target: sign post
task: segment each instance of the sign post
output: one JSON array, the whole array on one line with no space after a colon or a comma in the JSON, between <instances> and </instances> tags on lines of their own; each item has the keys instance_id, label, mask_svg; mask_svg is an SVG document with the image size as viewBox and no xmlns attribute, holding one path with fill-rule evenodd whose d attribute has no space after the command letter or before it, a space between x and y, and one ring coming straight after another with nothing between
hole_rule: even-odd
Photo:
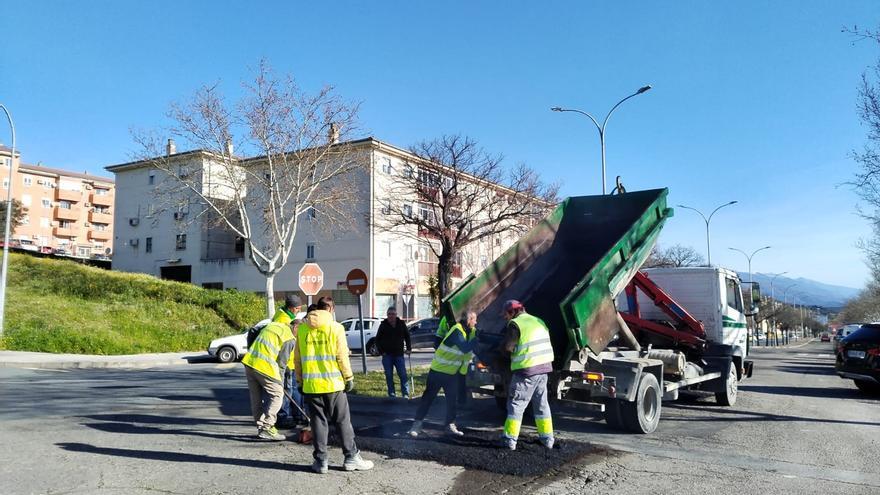
<instances>
[{"instance_id":1,"label":"sign post","mask_svg":"<svg viewBox=\"0 0 880 495\"><path fill-rule=\"evenodd\" d=\"M317 263L306 263L299 272L299 287L308 297L308 305L312 305L312 296L317 295L323 287L324 277L323 271Z\"/></svg>"},{"instance_id":2,"label":"sign post","mask_svg":"<svg viewBox=\"0 0 880 495\"><path fill-rule=\"evenodd\" d=\"M365 343L364 329L364 325L362 313L362 294L364 294L368 285L368 278L364 271L357 269L353 269L348 274L346 278L346 284L348 291L358 297L358 317L360 329L360 334L362 357L363 374L367 373L366 355L367 351Z\"/></svg>"}]
</instances>

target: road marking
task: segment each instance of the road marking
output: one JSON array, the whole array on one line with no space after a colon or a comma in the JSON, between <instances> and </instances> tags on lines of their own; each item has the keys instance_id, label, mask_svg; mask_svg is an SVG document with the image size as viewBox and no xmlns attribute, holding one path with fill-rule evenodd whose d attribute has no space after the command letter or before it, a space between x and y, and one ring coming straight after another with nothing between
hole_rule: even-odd
<instances>
[{"instance_id":1,"label":"road marking","mask_svg":"<svg viewBox=\"0 0 880 495\"><path fill-rule=\"evenodd\" d=\"M68 369L57 369L39 368L35 368L27 367L25 368L21 368L24 369L34 371L44 371L48 372L65 373L72 371Z\"/></svg>"},{"instance_id":2,"label":"road marking","mask_svg":"<svg viewBox=\"0 0 880 495\"><path fill-rule=\"evenodd\" d=\"M835 356L831 354L813 354L803 353L799 353L795 355L798 357L806 357L827 358L832 358Z\"/></svg>"}]
</instances>

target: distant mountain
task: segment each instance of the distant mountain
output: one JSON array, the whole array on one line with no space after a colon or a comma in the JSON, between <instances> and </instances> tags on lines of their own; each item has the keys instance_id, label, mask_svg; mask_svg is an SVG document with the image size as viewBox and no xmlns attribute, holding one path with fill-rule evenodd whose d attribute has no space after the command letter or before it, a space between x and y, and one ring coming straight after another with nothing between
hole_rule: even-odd
<instances>
[{"instance_id":1,"label":"distant mountain","mask_svg":"<svg viewBox=\"0 0 880 495\"><path fill-rule=\"evenodd\" d=\"M821 306L827 308L840 308L850 299L856 296L860 290L855 288L832 285L805 278L790 278L783 276L777 276L773 283L774 295L777 300L782 300L785 288L791 286L788 290L788 301L811 306ZM752 273L753 280L759 284L762 295L771 295L770 281L772 276L760 273ZM748 281L748 273L738 272L741 280Z\"/></svg>"}]
</instances>

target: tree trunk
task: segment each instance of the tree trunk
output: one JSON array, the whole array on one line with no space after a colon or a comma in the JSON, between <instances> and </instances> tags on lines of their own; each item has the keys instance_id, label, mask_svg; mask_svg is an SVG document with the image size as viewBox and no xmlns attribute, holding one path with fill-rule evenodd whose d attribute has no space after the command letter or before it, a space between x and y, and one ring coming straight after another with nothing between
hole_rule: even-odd
<instances>
[{"instance_id":1,"label":"tree trunk","mask_svg":"<svg viewBox=\"0 0 880 495\"><path fill-rule=\"evenodd\" d=\"M266 275L266 301L267 317L272 318L276 309L275 307L274 288L274 280L275 274L274 273Z\"/></svg>"},{"instance_id":2,"label":"tree trunk","mask_svg":"<svg viewBox=\"0 0 880 495\"><path fill-rule=\"evenodd\" d=\"M441 302L452 290L453 256L451 252L447 249L438 257L439 261L438 270L438 283L439 297Z\"/></svg>"}]
</instances>

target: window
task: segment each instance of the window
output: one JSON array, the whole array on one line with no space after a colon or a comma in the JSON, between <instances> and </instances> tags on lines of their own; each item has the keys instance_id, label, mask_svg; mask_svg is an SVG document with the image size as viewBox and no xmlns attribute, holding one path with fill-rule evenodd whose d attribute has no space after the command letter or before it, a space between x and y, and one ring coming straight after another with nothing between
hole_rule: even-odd
<instances>
[{"instance_id":1,"label":"window","mask_svg":"<svg viewBox=\"0 0 880 495\"><path fill-rule=\"evenodd\" d=\"M103 196L108 194L110 190L106 189L96 188L94 190L94 194L98 196Z\"/></svg>"},{"instance_id":2,"label":"window","mask_svg":"<svg viewBox=\"0 0 880 495\"><path fill-rule=\"evenodd\" d=\"M22 205L26 207L30 207L31 205L32 200L31 195L27 194L23 194L21 199Z\"/></svg>"},{"instance_id":3,"label":"window","mask_svg":"<svg viewBox=\"0 0 880 495\"><path fill-rule=\"evenodd\" d=\"M72 203L68 201L62 200L58 202L58 205L59 207L65 209L71 209Z\"/></svg>"},{"instance_id":4,"label":"window","mask_svg":"<svg viewBox=\"0 0 880 495\"><path fill-rule=\"evenodd\" d=\"M51 207L51 202L50 200L46 198L42 198L41 203L42 203L42 207L47 208Z\"/></svg>"},{"instance_id":5,"label":"window","mask_svg":"<svg viewBox=\"0 0 880 495\"><path fill-rule=\"evenodd\" d=\"M152 172L150 172L148 178L148 185L154 185L155 183L155 174Z\"/></svg>"},{"instance_id":6,"label":"window","mask_svg":"<svg viewBox=\"0 0 880 495\"><path fill-rule=\"evenodd\" d=\"M727 304L730 308L739 312L743 312L743 306L742 295L738 284L735 280L727 278L726 281L726 290Z\"/></svg>"},{"instance_id":7,"label":"window","mask_svg":"<svg viewBox=\"0 0 880 495\"><path fill-rule=\"evenodd\" d=\"M306 259L311 260L315 259L315 244L313 243L309 243L308 242L307 247Z\"/></svg>"},{"instance_id":8,"label":"window","mask_svg":"<svg viewBox=\"0 0 880 495\"><path fill-rule=\"evenodd\" d=\"M152 251L152 241L153 241L152 237L146 237L145 240L145 252L147 253L151 253Z\"/></svg>"},{"instance_id":9,"label":"window","mask_svg":"<svg viewBox=\"0 0 880 495\"><path fill-rule=\"evenodd\" d=\"M415 259L414 256L413 245L409 244L405 244L406 260L410 260Z\"/></svg>"},{"instance_id":10,"label":"window","mask_svg":"<svg viewBox=\"0 0 880 495\"><path fill-rule=\"evenodd\" d=\"M40 227L43 228L48 228L50 224L48 218L43 217L41 218L40 219Z\"/></svg>"},{"instance_id":11,"label":"window","mask_svg":"<svg viewBox=\"0 0 880 495\"><path fill-rule=\"evenodd\" d=\"M379 243L380 253L384 256L385 256L389 258L391 257L391 251L392 247L390 242L386 241L382 241Z\"/></svg>"},{"instance_id":12,"label":"window","mask_svg":"<svg viewBox=\"0 0 880 495\"><path fill-rule=\"evenodd\" d=\"M237 254L243 254L245 250L245 239L242 237L236 237L235 239L234 248L234 252Z\"/></svg>"},{"instance_id":13,"label":"window","mask_svg":"<svg viewBox=\"0 0 880 495\"><path fill-rule=\"evenodd\" d=\"M176 235L176 245L175 249L178 250L185 250L186 248L186 234L180 234Z\"/></svg>"},{"instance_id":14,"label":"window","mask_svg":"<svg viewBox=\"0 0 880 495\"><path fill-rule=\"evenodd\" d=\"M24 176L23 178L23 182L24 186L31 186L32 184L32 177L28 176Z\"/></svg>"},{"instance_id":15,"label":"window","mask_svg":"<svg viewBox=\"0 0 880 495\"><path fill-rule=\"evenodd\" d=\"M310 207L307 211L307 214L310 221L316 219L317 213L316 209L314 207Z\"/></svg>"},{"instance_id":16,"label":"window","mask_svg":"<svg viewBox=\"0 0 880 495\"><path fill-rule=\"evenodd\" d=\"M97 223L93 225L95 231L102 231L102 232L107 230L107 225L105 224L97 224Z\"/></svg>"},{"instance_id":17,"label":"window","mask_svg":"<svg viewBox=\"0 0 880 495\"><path fill-rule=\"evenodd\" d=\"M73 222L68 220L60 220L59 223L59 227L63 229L71 229L73 226Z\"/></svg>"},{"instance_id":18,"label":"window","mask_svg":"<svg viewBox=\"0 0 880 495\"><path fill-rule=\"evenodd\" d=\"M412 217L412 206L408 204L404 204L403 209L403 213L405 217Z\"/></svg>"},{"instance_id":19,"label":"window","mask_svg":"<svg viewBox=\"0 0 880 495\"><path fill-rule=\"evenodd\" d=\"M383 173L388 174L393 174L393 169L391 161L391 159L386 157L380 159L382 170Z\"/></svg>"},{"instance_id":20,"label":"window","mask_svg":"<svg viewBox=\"0 0 880 495\"><path fill-rule=\"evenodd\" d=\"M54 187L54 183L50 182L47 178L47 180L42 181L43 188L46 189L50 189ZM40 181L37 182L40 183Z\"/></svg>"},{"instance_id":21,"label":"window","mask_svg":"<svg viewBox=\"0 0 880 495\"><path fill-rule=\"evenodd\" d=\"M383 215L384 214L387 215L391 213L391 200L387 200L383 202L383 206L381 211Z\"/></svg>"},{"instance_id":22,"label":"window","mask_svg":"<svg viewBox=\"0 0 880 495\"><path fill-rule=\"evenodd\" d=\"M412 178L413 176L414 171L412 166L408 164L405 164L404 169L404 176L407 178Z\"/></svg>"}]
</instances>

